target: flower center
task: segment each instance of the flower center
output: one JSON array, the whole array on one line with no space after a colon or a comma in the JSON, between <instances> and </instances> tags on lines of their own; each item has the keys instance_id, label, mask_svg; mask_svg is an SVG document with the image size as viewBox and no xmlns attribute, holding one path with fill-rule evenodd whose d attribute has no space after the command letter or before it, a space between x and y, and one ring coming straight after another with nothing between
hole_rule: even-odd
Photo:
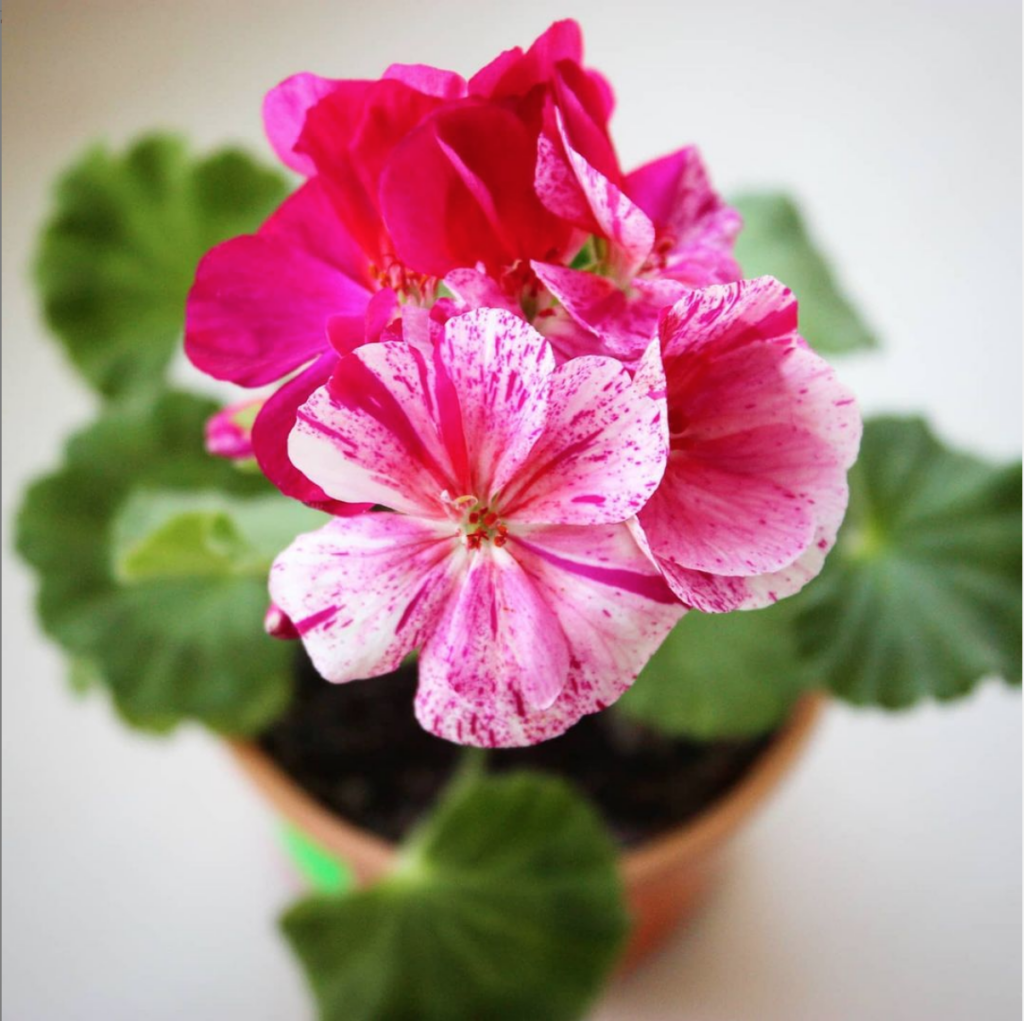
<instances>
[{"instance_id":1,"label":"flower center","mask_svg":"<svg viewBox=\"0 0 1024 1021\"><path fill-rule=\"evenodd\" d=\"M508 531L506 526L501 520L497 511L490 505L479 501L475 496L465 496L454 501L455 505L463 508L460 524L468 550L479 550L484 543L491 542L497 549L502 547L507 543Z\"/></svg>"},{"instance_id":2,"label":"flower center","mask_svg":"<svg viewBox=\"0 0 1024 1021\"><path fill-rule=\"evenodd\" d=\"M395 259L384 266L369 265L369 276L381 288L389 287L395 291L400 303L429 307L433 304L437 297L438 279L408 269Z\"/></svg>"}]
</instances>

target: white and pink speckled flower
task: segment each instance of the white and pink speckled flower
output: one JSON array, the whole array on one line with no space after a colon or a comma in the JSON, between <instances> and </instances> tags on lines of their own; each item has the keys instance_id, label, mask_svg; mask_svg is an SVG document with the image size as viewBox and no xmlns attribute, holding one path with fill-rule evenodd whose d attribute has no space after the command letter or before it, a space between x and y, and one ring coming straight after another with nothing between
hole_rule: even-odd
<instances>
[{"instance_id":1,"label":"white and pink speckled flower","mask_svg":"<svg viewBox=\"0 0 1024 1021\"><path fill-rule=\"evenodd\" d=\"M437 345L388 342L366 345L344 357L329 384L313 393L300 410L288 447L293 462L329 495L379 504L391 510L336 519L320 530L300 537L275 561L269 585L274 602L294 624L319 672L336 683L393 671L410 650L421 649L416 713L424 728L452 741L491 747L526 745L559 735L585 714L605 708L623 693L684 611L629 525L660 484L667 456L667 420L657 344L652 344L638 385L615 359L590 356L557 365L549 343L520 318L504 310L484 309L450 319Z\"/></svg>"},{"instance_id":2,"label":"white and pink speckled flower","mask_svg":"<svg viewBox=\"0 0 1024 1021\"><path fill-rule=\"evenodd\" d=\"M837 379L833 370L797 333L797 302L789 289L769 276L690 292L663 315L660 326L662 366L667 383L670 453L664 480L639 515L642 536L673 590L686 605L710 612L765 606L795 592L819 573L843 519L847 502L847 471L857 456L862 424L853 396ZM636 375L641 386L649 369L645 364Z\"/></svg>"}]
</instances>

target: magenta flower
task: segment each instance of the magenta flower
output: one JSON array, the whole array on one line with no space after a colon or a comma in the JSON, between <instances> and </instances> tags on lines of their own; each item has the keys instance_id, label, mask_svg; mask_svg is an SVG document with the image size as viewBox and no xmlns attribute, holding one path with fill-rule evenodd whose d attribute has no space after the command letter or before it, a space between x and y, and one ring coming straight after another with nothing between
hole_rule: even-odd
<instances>
[{"instance_id":1,"label":"magenta flower","mask_svg":"<svg viewBox=\"0 0 1024 1021\"><path fill-rule=\"evenodd\" d=\"M644 166L618 181L601 172L574 149L560 118L561 151L542 137L538 148L537 191L545 206L592 235L581 256L586 265L576 268L534 260L531 268L560 307L546 313L554 317L538 326L566 356L598 349L635 365L654 335L661 311L693 288L739 280L743 274L731 251L742 223L738 213L724 203L713 189L697 150L690 146Z\"/></svg>"},{"instance_id":2,"label":"magenta flower","mask_svg":"<svg viewBox=\"0 0 1024 1021\"><path fill-rule=\"evenodd\" d=\"M664 480L638 516L644 537L673 591L689 606L713 612L764 606L795 592L819 573L845 513L848 493L846 475L857 454L862 426L853 395L839 383L831 367L809 348L797 332L797 304L791 292L774 278L764 278L687 293L661 320L660 341L667 391L670 452ZM637 373L638 384L658 385L646 363Z\"/></svg>"},{"instance_id":3,"label":"magenta flower","mask_svg":"<svg viewBox=\"0 0 1024 1021\"><path fill-rule=\"evenodd\" d=\"M301 536L275 561L270 580L271 598L297 629L318 671L336 683L387 673L413 649L421 649L416 714L425 729L455 742L487 746L528 745L560 734L579 718L617 700L684 610L639 545L629 523L657 489L666 461L665 399L655 343L643 365L640 388L617 361L597 356L556 364L549 342L507 311L482 310L450 319L437 346L388 342L366 345L341 359L337 373L303 405L289 443L292 460L329 495L380 504L392 510L335 520L316 532Z\"/></svg>"},{"instance_id":4,"label":"magenta flower","mask_svg":"<svg viewBox=\"0 0 1024 1021\"><path fill-rule=\"evenodd\" d=\"M533 188L538 137L557 108L590 159L610 172L615 161L607 130L611 93L601 77L582 68L582 41L578 25L567 20L553 24L525 54L517 48L503 54L468 81L453 72L420 65L392 65L378 81L331 80L304 73L288 79L266 96L264 115L268 136L283 161L306 176L319 176L330 195L338 217L366 255L383 285L429 292L450 269L481 265L497 280L531 258L559 258L574 251L580 241L574 228L544 209Z\"/></svg>"},{"instance_id":5,"label":"magenta flower","mask_svg":"<svg viewBox=\"0 0 1024 1021\"><path fill-rule=\"evenodd\" d=\"M328 496L290 462L285 444L298 408L337 368L337 357L368 341L428 338L452 314L480 307L506 308L547 335L560 361L585 354L608 354L634 367L656 332L658 313L692 287L739 277L730 249L740 220L712 191L696 153L690 148L624 176L608 133L612 93L602 76L583 66L580 29L573 21L556 22L526 51L508 50L467 81L453 72L419 65L392 65L378 81L331 80L303 73L289 78L266 96L264 115L268 137L285 163L310 178L254 236L234 239L212 250L201 262L186 310L186 351L200 370L246 387L287 381L267 402L253 428L254 454L265 474L286 494L340 515L365 511L367 504ZM456 298L439 298L441 282Z\"/></svg>"},{"instance_id":6,"label":"magenta flower","mask_svg":"<svg viewBox=\"0 0 1024 1021\"><path fill-rule=\"evenodd\" d=\"M333 217L321 185L312 180L288 198L256 234L234 238L212 249L201 261L186 307L185 348L190 360L208 375L248 387L262 387L302 370L267 400L252 426L253 453L264 473L287 495L340 514L366 509L331 499L293 467L286 452L287 435L295 421L295 411L314 389L326 382L337 363L337 351L347 351L366 341L371 289L365 259Z\"/></svg>"}]
</instances>

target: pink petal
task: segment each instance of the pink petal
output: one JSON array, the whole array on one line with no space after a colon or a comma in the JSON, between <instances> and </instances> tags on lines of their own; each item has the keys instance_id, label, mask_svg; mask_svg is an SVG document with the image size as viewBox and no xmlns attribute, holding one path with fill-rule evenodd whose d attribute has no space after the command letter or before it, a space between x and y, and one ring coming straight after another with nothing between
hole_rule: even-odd
<instances>
[{"instance_id":1,"label":"pink petal","mask_svg":"<svg viewBox=\"0 0 1024 1021\"><path fill-rule=\"evenodd\" d=\"M438 431L432 366L421 350L406 343L389 342L366 345L340 360L328 386L315 391L298 412L296 425L288 440L288 454L293 464L335 500L376 503L404 512L433 517L446 517L442 494L461 495L465 464L454 466L443 435Z\"/></svg>"},{"instance_id":2,"label":"pink petal","mask_svg":"<svg viewBox=\"0 0 1024 1021\"><path fill-rule=\"evenodd\" d=\"M688 569L726 575L753 575L777 570L791 563L810 544L814 529L813 496L785 485L789 475L774 456L782 446L796 461L802 456L819 458L827 449L809 434L785 436L769 429L733 438L736 448L743 446L750 456L745 471L730 463L727 451L708 449L704 458L686 457L673 452L662 485L640 516L654 553ZM715 463L714 453L724 453L725 467ZM759 465L757 457L771 458Z\"/></svg>"},{"instance_id":3,"label":"pink petal","mask_svg":"<svg viewBox=\"0 0 1024 1021\"><path fill-rule=\"evenodd\" d=\"M310 158L321 175L337 214L361 247L378 266L386 266L392 256L390 242L382 223L378 198L381 174L396 147L419 124L445 101L435 96L427 95L399 80L387 79L374 82L343 82L309 112L296 146L296 151Z\"/></svg>"},{"instance_id":4,"label":"pink petal","mask_svg":"<svg viewBox=\"0 0 1024 1021\"><path fill-rule=\"evenodd\" d=\"M498 106L471 105L441 111L408 135L396 148L380 177L380 207L400 260L414 270L432 276L443 276L452 269L483 264L494 277L520 258L538 257L543 253L560 253L572 231L542 207L533 189L535 143L517 116Z\"/></svg>"},{"instance_id":5,"label":"pink petal","mask_svg":"<svg viewBox=\"0 0 1024 1021\"><path fill-rule=\"evenodd\" d=\"M564 635L556 622L552 627L551 611L534 582L508 553L490 545L467 555L468 569L448 603L438 628L428 639L420 661L421 686L449 686L459 697L479 707L481 717L504 698L518 694L525 703L524 709L546 709L556 700L569 673L569 652Z\"/></svg>"},{"instance_id":6,"label":"pink petal","mask_svg":"<svg viewBox=\"0 0 1024 1021\"><path fill-rule=\"evenodd\" d=\"M532 449L527 463L504 490L501 504L503 516L516 522L543 522L565 524L600 524L623 521L636 514L656 490L666 466L665 396L653 397L634 386L628 371L618 362L610 358L586 357L566 362L551 375L547 393L548 409L542 433Z\"/></svg>"},{"instance_id":7,"label":"pink petal","mask_svg":"<svg viewBox=\"0 0 1024 1021\"><path fill-rule=\"evenodd\" d=\"M559 111L556 115L566 157L601 234L612 243L609 266L618 281L625 282L633 277L648 258L655 240L655 229L650 219L625 193L588 162L570 143L564 119ZM538 191L542 201L548 203L553 196ZM569 212L548 206L559 216Z\"/></svg>"},{"instance_id":8,"label":"pink petal","mask_svg":"<svg viewBox=\"0 0 1024 1021\"><path fill-rule=\"evenodd\" d=\"M673 281L635 281L628 294L609 279L593 273L533 261L532 267L540 280L559 301L578 324L594 334L601 342L599 350L630 365L644 352L657 332L659 317L662 311L685 292L685 287Z\"/></svg>"},{"instance_id":9,"label":"pink petal","mask_svg":"<svg viewBox=\"0 0 1024 1021\"><path fill-rule=\"evenodd\" d=\"M293 623L276 604L270 603L264 618L264 630L270 637L281 640L294 640L300 637L298 632Z\"/></svg>"},{"instance_id":10,"label":"pink petal","mask_svg":"<svg viewBox=\"0 0 1024 1021\"><path fill-rule=\"evenodd\" d=\"M797 330L797 302L791 291L772 277L761 277L729 285L712 286L687 293L664 315L660 330L666 359L685 354L695 353L712 346L719 352L742 347L756 340L788 339Z\"/></svg>"},{"instance_id":11,"label":"pink petal","mask_svg":"<svg viewBox=\"0 0 1024 1021\"><path fill-rule=\"evenodd\" d=\"M346 268L329 261L333 251L325 240L312 250L299 246L305 235L294 225L304 219L319 221L320 234L345 233L334 218L318 220L324 208L317 184L311 183L292 196L259 234L235 238L215 247L202 258L186 304L185 351L196 366L213 377L252 387L272 383L323 352L327 346L327 322L337 315L360 322L370 297L369 289L346 274Z\"/></svg>"},{"instance_id":12,"label":"pink petal","mask_svg":"<svg viewBox=\"0 0 1024 1021\"><path fill-rule=\"evenodd\" d=\"M288 437L295 424L298 410L309 398L312 393L327 382L337 364L337 359L332 353L326 353L294 378L283 385L266 401L254 423L252 433L253 452L264 475L284 494L323 511L341 516L361 513L371 507L372 503L344 502L333 499L294 466L288 456Z\"/></svg>"},{"instance_id":13,"label":"pink petal","mask_svg":"<svg viewBox=\"0 0 1024 1021\"><path fill-rule=\"evenodd\" d=\"M381 675L396 669L406 655L433 635L441 612L455 583L461 566L451 525L380 512L332 521L317 531L300 536L274 561L269 582L271 599L294 624L317 671L329 681L342 682Z\"/></svg>"},{"instance_id":14,"label":"pink petal","mask_svg":"<svg viewBox=\"0 0 1024 1021\"><path fill-rule=\"evenodd\" d=\"M558 64L553 81L553 96L572 149L591 167L610 181L620 183L622 177L615 151L607 131L606 96L599 83L577 63L563 61Z\"/></svg>"},{"instance_id":15,"label":"pink petal","mask_svg":"<svg viewBox=\"0 0 1024 1021\"><path fill-rule=\"evenodd\" d=\"M626 192L660 229L664 228L680 243L701 237L705 240L712 224L720 230L715 236L724 244L733 242L741 224L740 214L723 203L719 195L712 188L707 170L698 149L693 146L688 146L674 153L651 162L630 173L626 180Z\"/></svg>"},{"instance_id":16,"label":"pink petal","mask_svg":"<svg viewBox=\"0 0 1024 1021\"><path fill-rule=\"evenodd\" d=\"M309 157L294 152L294 147L301 133L308 111L337 86L339 82L307 73L300 73L290 77L268 92L263 102L263 117L266 134L277 155L290 168L308 177L316 174L316 169Z\"/></svg>"},{"instance_id":17,"label":"pink petal","mask_svg":"<svg viewBox=\"0 0 1024 1021\"><path fill-rule=\"evenodd\" d=\"M263 398L251 398L223 408L208 420L205 427L205 445L207 452L212 455L235 460L251 459L253 455L252 440L252 422L263 402Z\"/></svg>"},{"instance_id":18,"label":"pink petal","mask_svg":"<svg viewBox=\"0 0 1024 1021\"><path fill-rule=\"evenodd\" d=\"M639 516L653 552L681 600L711 612L768 603L794 591L815 574L834 539L846 505L845 475L859 445L860 421L852 395L838 383L832 369L795 334L796 308L789 291L769 278L687 294L662 320L662 345L667 384L672 453L662 486ZM738 582L761 576L765 583Z\"/></svg>"},{"instance_id":19,"label":"pink petal","mask_svg":"<svg viewBox=\"0 0 1024 1021\"><path fill-rule=\"evenodd\" d=\"M525 54L517 47L503 53L469 80L469 94L495 99L526 95L534 86L549 82L559 61L582 61L582 36L578 23L568 19L553 23L531 46Z\"/></svg>"},{"instance_id":20,"label":"pink petal","mask_svg":"<svg viewBox=\"0 0 1024 1021\"><path fill-rule=\"evenodd\" d=\"M483 309L455 317L445 325L437 379L437 401L440 418L451 420L449 449L459 446L466 451L466 489L452 496L473 495L482 500L503 489L528 460L532 464L536 456L534 444L545 425L545 385L555 366L553 354L547 341L525 321L511 313L493 309Z\"/></svg>"},{"instance_id":21,"label":"pink petal","mask_svg":"<svg viewBox=\"0 0 1024 1021\"><path fill-rule=\"evenodd\" d=\"M574 358L590 355L609 353L608 345L591 330L579 324L568 312L563 304L543 310L535 319L534 325L551 343L558 364Z\"/></svg>"},{"instance_id":22,"label":"pink petal","mask_svg":"<svg viewBox=\"0 0 1024 1021\"><path fill-rule=\"evenodd\" d=\"M742 601L738 604L740 609L754 609L766 606L797 592L820 573L827 555L834 546L848 503L848 489L845 482L838 482L833 486L819 490L816 500L816 528L810 545L794 562L776 572L745 579L745 589Z\"/></svg>"},{"instance_id":23,"label":"pink petal","mask_svg":"<svg viewBox=\"0 0 1024 1021\"><path fill-rule=\"evenodd\" d=\"M560 144L541 133L537 142L534 188L542 204L556 215L589 233L598 233L600 229L588 202Z\"/></svg>"},{"instance_id":24,"label":"pink petal","mask_svg":"<svg viewBox=\"0 0 1024 1021\"><path fill-rule=\"evenodd\" d=\"M397 80L424 94L447 100L462 99L467 93L467 82L455 72L440 69L421 64L395 64L388 66L381 78Z\"/></svg>"},{"instance_id":25,"label":"pink petal","mask_svg":"<svg viewBox=\"0 0 1024 1021\"><path fill-rule=\"evenodd\" d=\"M451 271L444 278L444 284L468 310L485 307L501 309L521 316L521 309L501 288L495 280L486 274L474 269L460 268Z\"/></svg>"},{"instance_id":26,"label":"pink petal","mask_svg":"<svg viewBox=\"0 0 1024 1021\"><path fill-rule=\"evenodd\" d=\"M539 604L530 595L531 614L547 606L547 632L560 632L568 648L568 672L559 694L548 708L537 708L514 684L504 683L500 660L495 674L484 674L494 659L484 660L474 685L465 685L462 695L446 681L445 656L455 652L451 645L442 646L436 665L432 643L424 648L416 707L417 718L426 729L449 740L488 747L511 747L533 744L560 735L584 715L604 709L620 697L684 611L653 566L634 541L626 524L594 527L548 526L525 527L507 548L534 587ZM556 644L537 652L543 664L560 662L560 638L541 632L532 640ZM486 644L479 651L487 656Z\"/></svg>"},{"instance_id":27,"label":"pink petal","mask_svg":"<svg viewBox=\"0 0 1024 1021\"><path fill-rule=\"evenodd\" d=\"M600 105L600 119L606 123L613 113L615 106L615 98L613 88L603 74L590 68L587 73L593 85L595 92L599 99Z\"/></svg>"},{"instance_id":28,"label":"pink petal","mask_svg":"<svg viewBox=\"0 0 1024 1021\"><path fill-rule=\"evenodd\" d=\"M370 289L372 285L367 258L339 220L322 181L312 180L303 185L287 198L259 229L259 235L281 241L314 257L325 264L336 268L346 276Z\"/></svg>"},{"instance_id":29,"label":"pink petal","mask_svg":"<svg viewBox=\"0 0 1024 1021\"><path fill-rule=\"evenodd\" d=\"M705 167L697 149L691 146L641 167L628 176L625 187L628 194L652 220L657 228L658 242L665 263L661 272L692 287L700 287L741 279L742 273L732 253L736 237L742 224L738 212L724 203L712 187Z\"/></svg>"}]
</instances>

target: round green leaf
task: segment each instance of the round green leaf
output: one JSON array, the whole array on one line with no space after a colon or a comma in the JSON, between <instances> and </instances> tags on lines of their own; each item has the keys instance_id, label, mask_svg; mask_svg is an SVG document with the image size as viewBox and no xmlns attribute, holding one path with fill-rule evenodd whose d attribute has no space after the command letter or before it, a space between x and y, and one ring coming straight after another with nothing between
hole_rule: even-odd
<instances>
[{"instance_id":1,"label":"round green leaf","mask_svg":"<svg viewBox=\"0 0 1024 1021\"><path fill-rule=\"evenodd\" d=\"M946 700L967 693L981 678L996 675L1019 684L1021 677L1021 464L997 467L945 448L919 419L882 418L867 423L857 465L850 476L851 503L840 537L820 579L797 599L796 634L813 676L850 702L897 708L927 697Z\"/></svg>"},{"instance_id":2,"label":"round green leaf","mask_svg":"<svg viewBox=\"0 0 1024 1021\"><path fill-rule=\"evenodd\" d=\"M593 810L561 779L523 772L499 777L469 776L458 782L404 851L398 870L375 887L345 896L313 896L293 907L283 918L283 929L304 966L326 1021L378 1021L385 1018L439 1021L579 1018L600 988L616 958L627 925L615 849Z\"/></svg>"},{"instance_id":3,"label":"round green leaf","mask_svg":"<svg viewBox=\"0 0 1024 1021\"><path fill-rule=\"evenodd\" d=\"M261 477L239 473L228 462L208 456L203 447L203 425L216 406L204 400L172 392L147 405L113 405L99 420L70 440L62 468L29 487L17 519L17 549L39 574L38 611L45 630L110 689L118 709L132 724L162 730L183 719L196 719L225 732L252 733L267 725L282 711L290 695L293 649L264 635L261 621L267 605L266 572L270 558L298 531L314 526L319 516L274 493ZM182 525L210 513L220 515L215 550L211 553L206 530ZM133 536L135 560L126 571L124 547L118 554L119 532ZM267 518L280 519L277 538L267 538ZM149 534L138 532L140 515L154 526ZM133 526L122 524L122 515L136 520Z\"/></svg>"},{"instance_id":4,"label":"round green leaf","mask_svg":"<svg viewBox=\"0 0 1024 1021\"><path fill-rule=\"evenodd\" d=\"M748 194L730 200L743 216L744 226L736 243L736 254L747 278L765 275L774 276L792 289L799 303L799 330L807 341L820 352L834 354L876 347L876 339L844 295L825 257L812 241L796 205L792 199L782 193Z\"/></svg>"},{"instance_id":5,"label":"round green leaf","mask_svg":"<svg viewBox=\"0 0 1024 1021\"><path fill-rule=\"evenodd\" d=\"M812 685L797 650L785 602L763 610L710 615L691 610L676 626L617 705L617 709L663 733L703 740L750 736L769 731L784 721L798 697Z\"/></svg>"},{"instance_id":6,"label":"round green leaf","mask_svg":"<svg viewBox=\"0 0 1024 1021\"><path fill-rule=\"evenodd\" d=\"M99 145L89 150L65 172L57 183L54 209L42 233L35 267L45 318L86 380L107 397L114 397L160 380L181 337L185 300L199 258L212 246L229 237L255 230L286 193L286 180L275 170L265 168L240 151L228 148L197 161L180 138L168 135L144 136L121 155Z\"/></svg>"}]
</instances>

